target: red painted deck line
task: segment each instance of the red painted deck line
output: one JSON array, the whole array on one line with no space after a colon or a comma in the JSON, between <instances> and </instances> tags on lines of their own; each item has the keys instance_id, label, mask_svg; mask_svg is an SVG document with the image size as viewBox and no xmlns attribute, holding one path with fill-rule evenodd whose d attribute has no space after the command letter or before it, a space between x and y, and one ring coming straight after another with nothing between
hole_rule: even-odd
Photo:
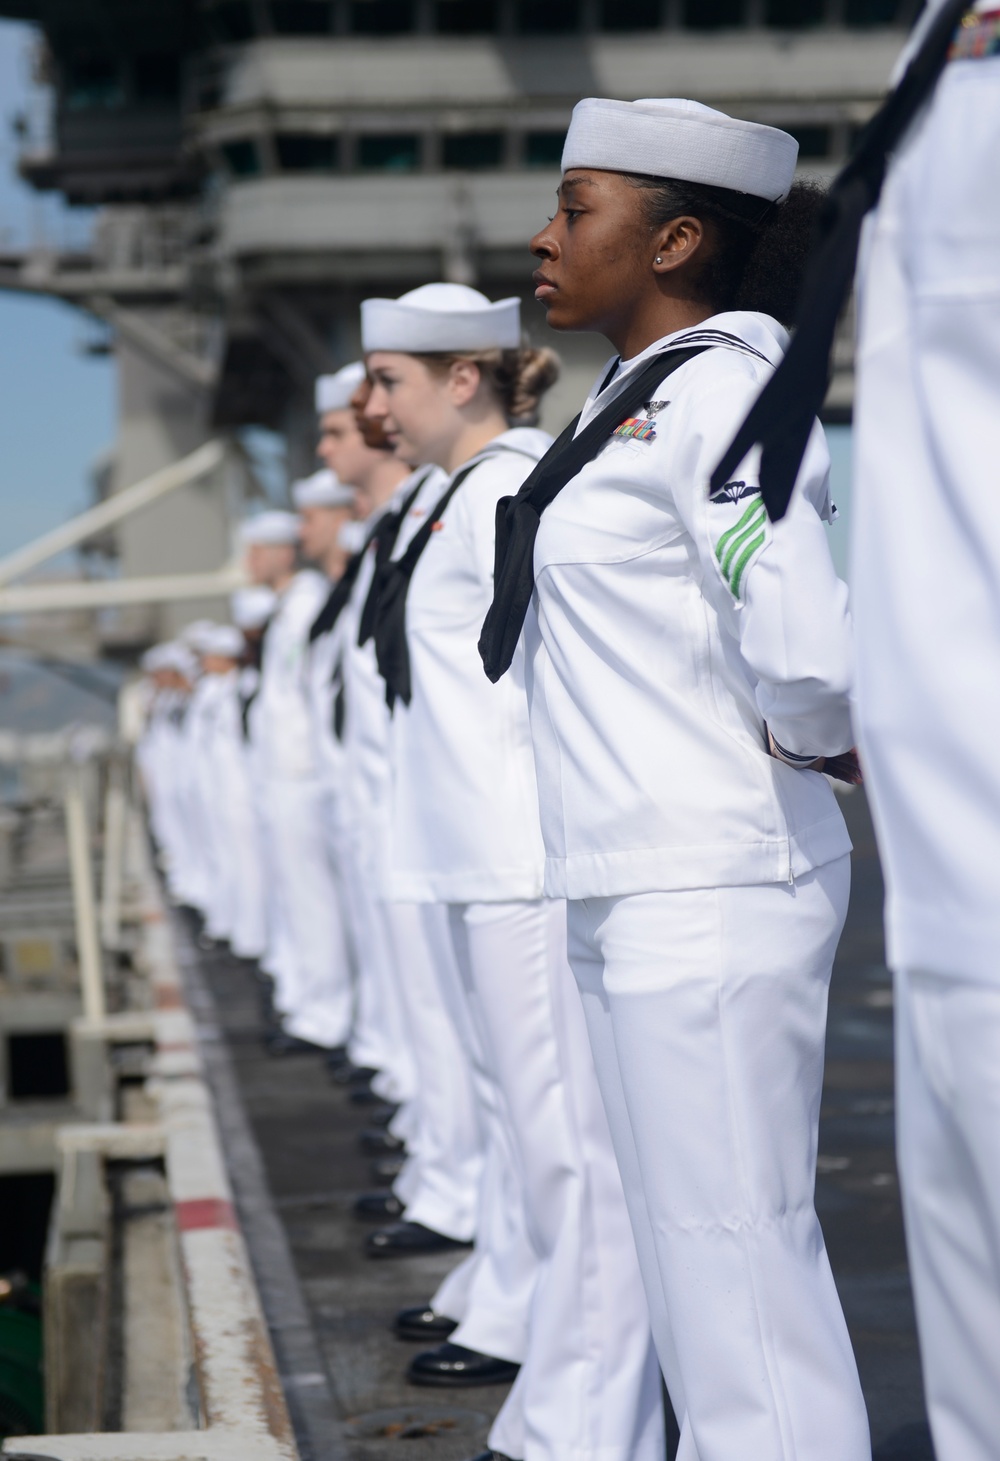
<instances>
[{"instance_id":1,"label":"red painted deck line","mask_svg":"<svg viewBox=\"0 0 1000 1461\"><path fill-rule=\"evenodd\" d=\"M234 1208L228 1200L215 1198L204 1198L178 1202L174 1205L178 1230L182 1233L210 1229L223 1229L238 1231L239 1227Z\"/></svg>"},{"instance_id":2,"label":"red painted deck line","mask_svg":"<svg viewBox=\"0 0 1000 1461\"><path fill-rule=\"evenodd\" d=\"M164 984L157 984L153 990L154 1004L157 1009L174 1009L183 1007L182 992L178 986Z\"/></svg>"}]
</instances>

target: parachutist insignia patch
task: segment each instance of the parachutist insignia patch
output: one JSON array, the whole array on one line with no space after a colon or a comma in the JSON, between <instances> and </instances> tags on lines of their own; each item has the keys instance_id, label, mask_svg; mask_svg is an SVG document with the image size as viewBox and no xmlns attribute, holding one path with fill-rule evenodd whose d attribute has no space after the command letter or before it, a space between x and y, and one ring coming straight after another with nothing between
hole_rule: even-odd
<instances>
[{"instance_id":1,"label":"parachutist insignia patch","mask_svg":"<svg viewBox=\"0 0 1000 1461\"><path fill-rule=\"evenodd\" d=\"M656 415L670 404L670 400L663 400L661 401L653 400L643 403L643 409L648 417L652 417Z\"/></svg>"},{"instance_id":2,"label":"parachutist insignia patch","mask_svg":"<svg viewBox=\"0 0 1000 1461\"><path fill-rule=\"evenodd\" d=\"M748 484L743 480L727 482L709 493L709 501L718 504L730 503L734 504L745 498L760 494L760 488L758 484Z\"/></svg>"}]
</instances>

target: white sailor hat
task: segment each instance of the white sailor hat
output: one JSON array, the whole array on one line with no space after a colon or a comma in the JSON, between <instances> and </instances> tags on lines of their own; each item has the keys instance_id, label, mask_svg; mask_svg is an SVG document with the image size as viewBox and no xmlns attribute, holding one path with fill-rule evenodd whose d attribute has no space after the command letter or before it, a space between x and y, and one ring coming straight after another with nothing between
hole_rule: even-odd
<instances>
[{"instance_id":1,"label":"white sailor hat","mask_svg":"<svg viewBox=\"0 0 1000 1461\"><path fill-rule=\"evenodd\" d=\"M333 508L354 507L354 495L351 489L340 481L333 471L322 469L308 477L294 482L291 489L292 500L296 508L319 507Z\"/></svg>"},{"instance_id":2,"label":"white sailor hat","mask_svg":"<svg viewBox=\"0 0 1000 1461\"><path fill-rule=\"evenodd\" d=\"M291 512L276 510L267 510L247 519L240 525L239 534L243 546L268 545L293 545L298 542L300 535L300 525L297 515Z\"/></svg>"},{"instance_id":3,"label":"white sailor hat","mask_svg":"<svg viewBox=\"0 0 1000 1461\"><path fill-rule=\"evenodd\" d=\"M363 362L359 361L346 365L335 373L318 377L315 383L315 409L319 415L349 407L354 394L365 378L366 372Z\"/></svg>"},{"instance_id":4,"label":"white sailor hat","mask_svg":"<svg viewBox=\"0 0 1000 1461\"><path fill-rule=\"evenodd\" d=\"M670 178L725 188L777 203L787 196L793 179L799 148L794 137L776 128L734 118L696 102L683 99L643 99L632 102L587 97L574 108L562 155L562 169L586 168Z\"/></svg>"},{"instance_id":5,"label":"white sailor hat","mask_svg":"<svg viewBox=\"0 0 1000 1461\"><path fill-rule=\"evenodd\" d=\"M230 601L230 611L234 622L241 630L250 631L261 628L273 614L279 598L274 590L264 585L252 585L236 590L232 595Z\"/></svg>"},{"instance_id":6,"label":"white sailor hat","mask_svg":"<svg viewBox=\"0 0 1000 1461\"><path fill-rule=\"evenodd\" d=\"M210 635L218 626L213 620L200 619L191 622L183 627L177 637L179 642L193 650L197 654L203 653L202 646L206 636Z\"/></svg>"},{"instance_id":7,"label":"white sailor hat","mask_svg":"<svg viewBox=\"0 0 1000 1461\"><path fill-rule=\"evenodd\" d=\"M148 659L153 661L153 668L162 671L171 670L179 673L192 680L196 678L198 673L198 661L189 646L180 641L169 641L154 646L144 657L144 662Z\"/></svg>"},{"instance_id":8,"label":"white sailor hat","mask_svg":"<svg viewBox=\"0 0 1000 1461\"><path fill-rule=\"evenodd\" d=\"M236 659L240 658L245 649L245 639L239 628L228 624L215 624L200 637L197 647L198 652L203 656L215 656Z\"/></svg>"},{"instance_id":9,"label":"white sailor hat","mask_svg":"<svg viewBox=\"0 0 1000 1461\"><path fill-rule=\"evenodd\" d=\"M521 341L520 300L514 297L492 302L484 295L468 286L451 283L432 283L413 290L396 299L373 298L363 301L361 307L362 346L365 352L381 350L411 353L432 353L518 347Z\"/></svg>"}]
</instances>

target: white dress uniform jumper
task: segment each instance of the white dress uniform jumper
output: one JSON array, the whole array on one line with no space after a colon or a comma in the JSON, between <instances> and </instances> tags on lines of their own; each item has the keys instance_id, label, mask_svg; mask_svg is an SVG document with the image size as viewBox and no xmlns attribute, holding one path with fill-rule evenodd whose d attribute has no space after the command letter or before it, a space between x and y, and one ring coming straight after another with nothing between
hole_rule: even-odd
<instances>
[{"instance_id":1,"label":"white dress uniform jumper","mask_svg":"<svg viewBox=\"0 0 1000 1461\"><path fill-rule=\"evenodd\" d=\"M519 485L549 440L535 430L505 431L453 474L435 514L405 598L405 675L395 658L387 689L397 697L390 739L393 788L389 851L389 890L392 897L447 909L447 926L442 926L461 991L454 1017L464 1025L489 1132L478 1243L488 1257L473 1280L469 1311L451 1342L521 1362L521 1372L489 1435L491 1448L524 1461L583 1457L651 1461L663 1451L663 1432L645 1306L605 1121L566 961L562 908L542 898L542 851L524 691L513 679L492 688L482 676L476 649L479 627L491 597L496 501ZM503 1285L504 1260L511 1262L506 1286L528 1303L523 1332L494 1337L477 1313L476 1282L492 1267ZM373 328L362 309L365 349L404 348L381 318ZM521 1245L491 1237L503 1217ZM440 346L458 349L459 329ZM382 669L387 646L376 633ZM503 1176L513 1190L490 1185Z\"/></svg>"}]
</instances>

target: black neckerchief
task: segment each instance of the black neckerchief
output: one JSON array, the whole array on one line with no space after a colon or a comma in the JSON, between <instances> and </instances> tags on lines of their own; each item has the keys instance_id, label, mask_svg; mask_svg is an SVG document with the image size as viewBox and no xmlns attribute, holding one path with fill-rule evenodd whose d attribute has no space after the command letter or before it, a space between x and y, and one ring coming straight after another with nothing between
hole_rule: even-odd
<instances>
[{"instance_id":1,"label":"black neckerchief","mask_svg":"<svg viewBox=\"0 0 1000 1461\"><path fill-rule=\"evenodd\" d=\"M829 361L837 320L853 279L863 218L879 201L889 160L919 110L930 97L945 66L954 32L973 0L950 0L931 26L898 85L865 127L853 156L832 185L820 216L818 232L803 281L795 329L787 354L753 406L711 478L711 491L723 485L754 445L761 444L760 486L769 517L775 521L785 515L815 418L822 407L829 384Z\"/></svg>"},{"instance_id":2,"label":"black neckerchief","mask_svg":"<svg viewBox=\"0 0 1000 1461\"><path fill-rule=\"evenodd\" d=\"M403 523L421 491L435 469L431 467L425 471L397 510L386 514L379 524L376 536L376 551L375 564L371 584L359 620L358 646L364 646L374 633L378 601L386 566L389 562Z\"/></svg>"},{"instance_id":3,"label":"black neckerchief","mask_svg":"<svg viewBox=\"0 0 1000 1461\"><path fill-rule=\"evenodd\" d=\"M703 343L686 348L682 345L658 353L575 435L580 415L571 422L538 463L515 496L501 498L497 504L494 585L494 597L479 640L479 649L488 678L496 683L511 665L534 588L534 545L542 513L564 487L595 455L614 429L648 399L658 385L683 364L713 346ZM611 376L607 377L601 390L609 384Z\"/></svg>"},{"instance_id":4,"label":"black neckerchief","mask_svg":"<svg viewBox=\"0 0 1000 1461\"><path fill-rule=\"evenodd\" d=\"M408 706L413 695L406 633L406 598L413 573L439 521L457 490L479 465L501 451L514 450L501 445L486 449L456 473L442 495L400 557L385 564L375 608L374 639L378 669L385 682L386 703L392 711L397 698Z\"/></svg>"},{"instance_id":5,"label":"black neckerchief","mask_svg":"<svg viewBox=\"0 0 1000 1461\"><path fill-rule=\"evenodd\" d=\"M332 586L327 599L309 630L308 642L312 644L320 637L330 632L349 601L353 586L357 579L366 550L377 532L378 523L368 533L361 548L349 557L341 575Z\"/></svg>"}]
</instances>

